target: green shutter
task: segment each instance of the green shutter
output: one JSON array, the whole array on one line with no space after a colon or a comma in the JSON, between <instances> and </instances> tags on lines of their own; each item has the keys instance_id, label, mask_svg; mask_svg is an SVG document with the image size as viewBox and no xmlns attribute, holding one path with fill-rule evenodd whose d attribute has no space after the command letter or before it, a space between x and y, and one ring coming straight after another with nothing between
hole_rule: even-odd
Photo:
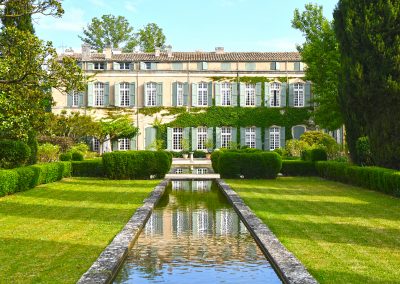
<instances>
[{"instance_id":1,"label":"green shutter","mask_svg":"<svg viewBox=\"0 0 400 284\"><path fill-rule=\"evenodd\" d=\"M120 70L120 64L117 62L113 62L113 70Z\"/></svg>"},{"instance_id":2,"label":"green shutter","mask_svg":"<svg viewBox=\"0 0 400 284\"><path fill-rule=\"evenodd\" d=\"M147 83L144 83L144 86L143 91L144 89L143 96L143 105L146 106L147 106L148 101L147 100Z\"/></svg>"},{"instance_id":3,"label":"green shutter","mask_svg":"<svg viewBox=\"0 0 400 284\"><path fill-rule=\"evenodd\" d=\"M192 151L198 150L197 149L197 128L193 127L192 128Z\"/></svg>"},{"instance_id":4,"label":"green shutter","mask_svg":"<svg viewBox=\"0 0 400 284\"><path fill-rule=\"evenodd\" d=\"M190 134L190 127L187 127L183 129L183 139L189 140Z\"/></svg>"},{"instance_id":5,"label":"green shutter","mask_svg":"<svg viewBox=\"0 0 400 284\"><path fill-rule=\"evenodd\" d=\"M93 106L94 104L93 98L94 94L94 84L93 82L89 82L88 85L88 106Z\"/></svg>"},{"instance_id":6,"label":"green shutter","mask_svg":"<svg viewBox=\"0 0 400 284\"><path fill-rule=\"evenodd\" d=\"M219 149L221 148L221 128L217 127L216 128L216 148Z\"/></svg>"},{"instance_id":7,"label":"green shutter","mask_svg":"<svg viewBox=\"0 0 400 284\"><path fill-rule=\"evenodd\" d=\"M270 107L270 83L266 82L265 83L264 87L265 91L265 95L264 93L265 97L264 102L265 107Z\"/></svg>"},{"instance_id":8,"label":"green shutter","mask_svg":"<svg viewBox=\"0 0 400 284\"><path fill-rule=\"evenodd\" d=\"M212 106L212 100L213 88L213 84L214 83L210 82L208 84L208 106Z\"/></svg>"},{"instance_id":9,"label":"green shutter","mask_svg":"<svg viewBox=\"0 0 400 284\"><path fill-rule=\"evenodd\" d=\"M265 137L264 150L266 151L270 151L270 128L265 128Z\"/></svg>"},{"instance_id":10,"label":"green shutter","mask_svg":"<svg viewBox=\"0 0 400 284\"><path fill-rule=\"evenodd\" d=\"M118 151L119 150L118 145L118 140L114 140L111 142L112 146L112 151Z\"/></svg>"},{"instance_id":11,"label":"green shutter","mask_svg":"<svg viewBox=\"0 0 400 284\"><path fill-rule=\"evenodd\" d=\"M305 103L304 101L305 106L311 106L311 84L310 82L306 82L305 87Z\"/></svg>"},{"instance_id":12,"label":"green shutter","mask_svg":"<svg viewBox=\"0 0 400 284\"><path fill-rule=\"evenodd\" d=\"M208 68L208 63L206 62L202 62L202 70L207 70Z\"/></svg>"},{"instance_id":13,"label":"green shutter","mask_svg":"<svg viewBox=\"0 0 400 284\"><path fill-rule=\"evenodd\" d=\"M156 94L157 96L156 101L156 105L158 106L162 106L163 104L163 92L162 83L157 83L156 86Z\"/></svg>"},{"instance_id":14,"label":"green shutter","mask_svg":"<svg viewBox=\"0 0 400 284\"><path fill-rule=\"evenodd\" d=\"M242 147L246 145L245 140L245 129L247 128L241 127L240 130L240 146Z\"/></svg>"},{"instance_id":15,"label":"green shutter","mask_svg":"<svg viewBox=\"0 0 400 284\"><path fill-rule=\"evenodd\" d=\"M225 62L221 63L221 70L224 71L230 71L231 69L231 63L228 63Z\"/></svg>"},{"instance_id":16,"label":"green shutter","mask_svg":"<svg viewBox=\"0 0 400 284\"><path fill-rule=\"evenodd\" d=\"M198 93L198 87L197 83L192 83L192 106L197 106L197 105L198 97L197 99Z\"/></svg>"},{"instance_id":17,"label":"green shutter","mask_svg":"<svg viewBox=\"0 0 400 284\"><path fill-rule=\"evenodd\" d=\"M300 71L300 62L294 62L294 71Z\"/></svg>"},{"instance_id":18,"label":"green shutter","mask_svg":"<svg viewBox=\"0 0 400 284\"><path fill-rule=\"evenodd\" d=\"M240 83L240 106L245 106L245 83Z\"/></svg>"},{"instance_id":19,"label":"green shutter","mask_svg":"<svg viewBox=\"0 0 400 284\"><path fill-rule=\"evenodd\" d=\"M237 106L238 104L237 105L238 93L238 84L236 83L231 83L231 87L232 95L231 102L232 106Z\"/></svg>"},{"instance_id":20,"label":"green shutter","mask_svg":"<svg viewBox=\"0 0 400 284\"><path fill-rule=\"evenodd\" d=\"M83 107L84 105L84 94L83 92L79 92L79 101L78 103L79 107Z\"/></svg>"},{"instance_id":21,"label":"green shutter","mask_svg":"<svg viewBox=\"0 0 400 284\"><path fill-rule=\"evenodd\" d=\"M186 106L188 105L189 89L189 85L187 82L183 84L183 105Z\"/></svg>"},{"instance_id":22,"label":"green shutter","mask_svg":"<svg viewBox=\"0 0 400 284\"><path fill-rule=\"evenodd\" d=\"M73 97L73 92L71 92L67 94L67 107L72 107Z\"/></svg>"},{"instance_id":23,"label":"green shutter","mask_svg":"<svg viewBox=\"0 0 400 284\"><path fill-rule=\"evenodd\" d=\"M87 70L93 70L94 68L94 64L92 63L87 63Z\"/></svg>"},{"instance_id":24,"label":"green shutter","mask_svg":"<svg viewBox=\"0 0 400 284\"><path fill-rule=\"evenodd\" d=\"M156 129L152 127L149 127L145 128L145 149L150 150L155 150L154 146L154 142L156 139Z\"/></svg>"},{"instance_id":25,"label":"green shutter","mask_svg":"<svg viewBox=\"0 0 400 284\"><path fill-rule=\"evenodd\" d=\"M130 140L130 150L137 150L137 136L136 136L132 138Z\"/></svg>"},{"instance_id":26,"label":"green shutter","mask_svg":"<svg viewBox=\"0 0 400 284\"><path fill-rule=\"evenodd\" d=\"M177 87L178 83L177 82L173 82L172 85L172 106L177 106Z\"/></svg>"},{"instance_id":27,"label":"green shutter","mask_svg":"<svg viewBox=\"0 0 400 284\"><path fill-rule=\"evenodd\" d=\"M217 83L219 82L215 83L215 105L218 106L222 105L221 102L221 83Z\"/></svg>"},{"instance_id":28,"label":"green shutter","mask_svg":"<svg viewBox=\"0 0 400 284\"><path fill-rule=\"evenodd\" d=\"M116 82L114 86L114 105L119 107L121 106L120 89L120 83L118 82Z\"/></svg>"},{"instance_id":29,"label":"green shutter","mask_svg":"<svg viewBox=\"0 0 400 284\"><path fill-rule=\"evenodd\" d=\"M285 146L285 127L280 127L280 148L284 148Z\"/></svg>"},{"instance_id":30,"label":"green shutter","mask_svg":"<svg viewBox=\"0 0 400 284\"><path fill-rule=\"evenodd\" d=\"M294 106L294 84L289 84L289 106L292 107Z\"/></svg>"},{"instance_id":31,"label":"green shutter","mask_svg":"<svg viewBox=\"0 0 400 284\"><path fill-rule=\"evenodd\" d=\"M256 69L256 64L253 62L247 62L249 63L245 63L245 67L246 71L255 71Z\"/></svg>"},{"instance_id":32,"label":"green shutter","mask_svg":"<svg viewBox=\"0 0 400 284\"><path fill-rule=\"evenodd\" d=\"M286 97L287 83L282 83L281 86L280 104L281 107L286 107Z\"/></svg>"},{"instance_id":33,"label":"green shutter","mask_svg":"<svg viewBox=\"0 0 400 284\"><path fill-rule=\"evenodd\" d=\"M237 128L235 127L231 127L231 142L236 143L237 143Z\"/></svg>"},{"instance_id":34,"label":"green shutter","mask_svg":"<svg viewBox=\"0 0 400 284\"><path fill-rule=\"evenodd\" d=\"M211 139L212 141L213 139L213 127L209 127L207 130L207 140Z\"/></svg>"},{"instance_id":35,"label":"green shutter","mask_svg":"<svg viewBox=\"0 0 400 284\"><path fill-rule=\"evenodd\" d=\"M129 66L129 70L134 70L134 65L135 67L134 63L130 63Z\"/></svg>"},{"instance_id":36,"label":"green shutter","mask_svg":"<svg viewBox=\"0 0 400 284\"><path fill-rule=\"evenodd\" d=\"M145 62L140 62L140 70L146 70L146 66Z\"/></svg>"},{"instance_id":37,"label":"green shutter","mask_svg":"<svg viewBox=\"0 0 400 284\"><path fill-rule=\"evenodd\" d=\"M169 127L167 129L167 149L170 151L172 151L172 135L173 129Z\"/></svg>"},{"instance_id":38,"label":"green shutter","mask_svg":"<svg viewBox=\"0 0 400 284\"><path fill-rule=\"evenodd\" d=\"M197 70L201 71L202 69L202 62L198 62L197 65Z\"/></svg>"},{"instance_id":39,"label":"green shutter","mask_svg":"<svg viewBox=\"0 0 400 284\"><path fill-rule=\"evenodd\" d=\"M261 82L257 82L259 83L256 83L255 89L256 99L255 104L256 102L256 106L261 106L261 101L262 95L261 97L262 91L262 87Z\"/></svg>"},{"instance_id":40,"label":"green shutter","mask_svg":"<svg viewBox=\"0 0 400 284\"><path fill-rule=\"evenodd\" d=\"M129 85L129 89L130 103L129 105L132 107L135 106L136 102L135 103L136 98L135 93L136 93L136 89L135 82L131 82Z\"/></svg>"},{"instance_id":41,"label":"green shutter","mask_svg":"<svg viewBox=\"0 0 400 284\"><path fill-rule=\"evenodd\" d=\"M256 141L256 148L258 149L262 149L262 144L261 129L260 127L256 127L255 129Z\"/></svg>"},{"instance_id":42,"label":"green shutter","mask_svg":"<svg viewBox=\"0 0 400 284\"><path fill-rule=\"evenodd\" d=\"M109 82L105 82L104 85L104 106L109 106L109 96L110 84Z\"/></svg>"},{"instance_id":43,"label":"green shutter","mask_svg":"<svg viewBox=\"0 0 400 284\"><path fill-rule=\"evenodd\" d=\"M151 70L157 70L157 63L152 62L151 65Z\"/></svg>"}]
</instances>

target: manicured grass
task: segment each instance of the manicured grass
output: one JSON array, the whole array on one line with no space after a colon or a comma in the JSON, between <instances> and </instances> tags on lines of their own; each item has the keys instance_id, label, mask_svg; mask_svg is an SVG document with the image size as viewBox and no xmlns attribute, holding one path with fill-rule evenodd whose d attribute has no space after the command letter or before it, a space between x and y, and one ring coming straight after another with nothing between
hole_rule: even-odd
<instances>
[{"instance_id":1,"label":"manicured grass","mask_svg":"<svg viewBox=\"0 0 400 284\"><path fill-rule=\"evenodd\" d=\"M321 283L400 283L400 199L379 193L318 178L309 177L286 177L275 180L227 180L233 189L237 191L246 203L271 229L285 246L296 255L314 277Z\"/></svg>"},{"instance_id":2,"label":"manicured grass","mask_svg":"<svg viewBox=\"0 0 400 284\"><path fill-rule=\"evenodd\" d=\"M91 265L102 251L122 228L154 187L160 181L117 181L83 178L71 178L58 182L40 186L32 190L6 197L0 198L0 283L75 283L80 277Z\"/></svg>"}]
</instances>

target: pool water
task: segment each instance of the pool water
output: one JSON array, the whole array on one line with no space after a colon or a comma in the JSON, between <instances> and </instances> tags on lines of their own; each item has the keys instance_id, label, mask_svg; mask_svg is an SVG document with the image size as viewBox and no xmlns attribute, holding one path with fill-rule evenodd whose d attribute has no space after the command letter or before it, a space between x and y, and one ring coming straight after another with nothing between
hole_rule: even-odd
<instances>
[{"instance_id":1,"label":"pool water","mask_svg":"<svg viewBox=\"0 0 400 284\"><path fill-rule=\"evenodd\" d=\"M150 217L113 283L250 283L282 283L279 278L234 210L219 189L217 185L210 181L172 181L167 188L163 196Z\"/></svg>"}]
</instances>

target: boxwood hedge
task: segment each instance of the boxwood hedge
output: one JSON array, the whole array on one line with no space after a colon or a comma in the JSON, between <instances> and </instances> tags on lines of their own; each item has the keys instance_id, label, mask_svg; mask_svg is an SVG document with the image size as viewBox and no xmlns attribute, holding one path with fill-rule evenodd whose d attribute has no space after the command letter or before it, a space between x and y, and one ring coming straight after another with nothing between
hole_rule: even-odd
<instances>
[{"instance_id":1,"label":"boxwood hedge","mask_svg":"<svg viewBox=\"0 0 400 284\"><path fill-rule=\"evenodd\" d=\"M72 176L77 177L103 177L105 176L102 159L92 159L94 160L74 161L72 163Z\"/></svg>"},{"instance_id":2,"label":"boxwood hedge","mask_svg":"<svg viewBox=\"0 0 400 284\"><path fill-rule=\"evenodd\" d=\"M314 162L297 160L283 160L282 163L281 173L286 176L313 176L317 175L315 164Z\"/></svg>"}]
</instances>

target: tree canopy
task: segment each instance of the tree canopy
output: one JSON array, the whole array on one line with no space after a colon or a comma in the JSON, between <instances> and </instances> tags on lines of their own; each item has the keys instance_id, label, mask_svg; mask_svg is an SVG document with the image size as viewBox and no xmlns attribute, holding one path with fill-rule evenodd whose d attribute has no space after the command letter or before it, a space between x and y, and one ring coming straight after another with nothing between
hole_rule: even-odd
<instances>
[{"instance_id":1,"label":"tree canopy","mask_svg":"<svg viewBox=\"0 0 400 284\"><path fill-rule=\"evenodd\" d=\"M140 46L141 50L144 52L153 52L155 51L155 47L159 47L160 48L164 46L166 41L166 38L162 30L157 24L153 23L148 23L144 28L140 29L138 35L138 39Z\"/></svg>"}]
</instances>

